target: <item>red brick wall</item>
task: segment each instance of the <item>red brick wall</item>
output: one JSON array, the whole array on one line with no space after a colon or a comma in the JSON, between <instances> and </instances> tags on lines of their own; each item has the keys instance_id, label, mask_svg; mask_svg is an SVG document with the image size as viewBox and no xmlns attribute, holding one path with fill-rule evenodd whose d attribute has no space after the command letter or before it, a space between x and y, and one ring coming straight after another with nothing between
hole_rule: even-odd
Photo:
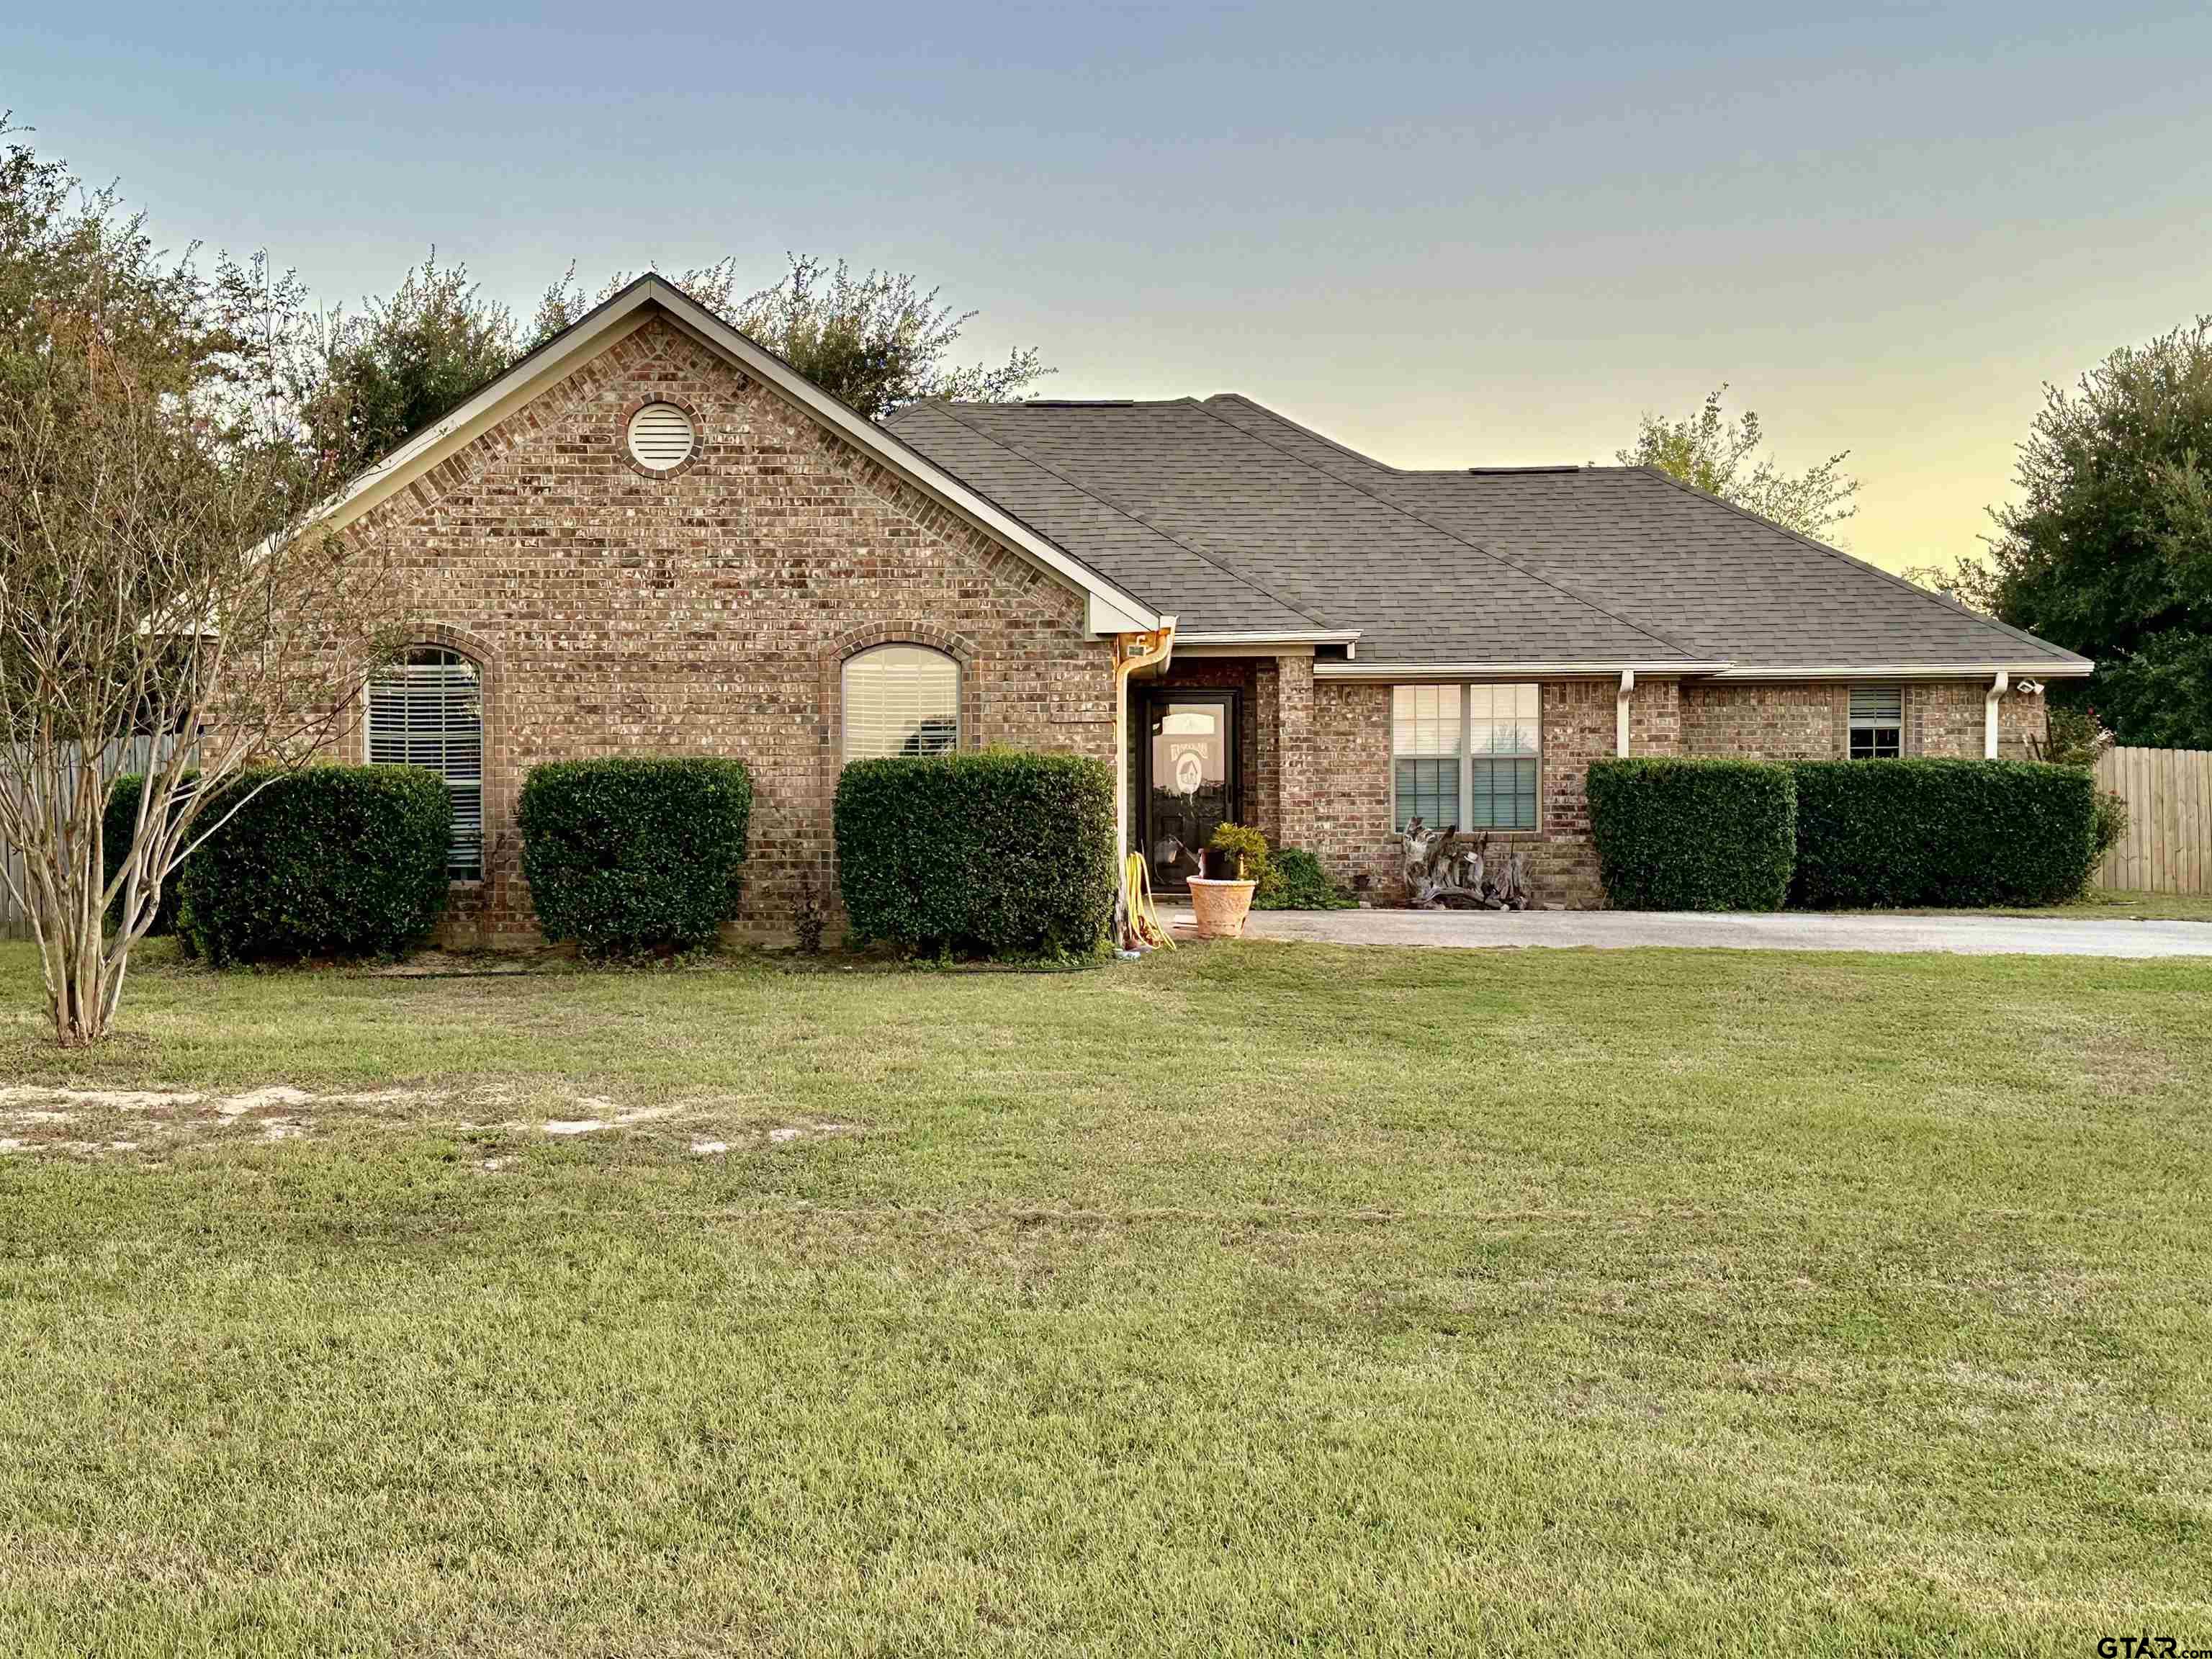
<instances>
[{"instance_id":1,"label":"red brick wall","mask_svg":"<svg viewBox=\"0 0 2212 1659\"><path fill-rule=\"evenodd\" d=\"M1981 682L1946 682L1916 684L1907 688L1907 747L1912 754L1979 758L1984 751L1986 684ZM2047 736L2047 708L2042 696L2009 691L1999 702L1998 756L2006 759L2033 759L2031 738L2039 744Z\"/></svg>"},{"instance_id":2,"label":"red brick wall","mask_svg":"<svg viewBox=\"0 0 2212 1659\"><path fill-rule=\"evenodd\" d=\"M1366 878L1365 893L1382 902L1402 899L1401 859L1392 817L1392 688L1383 684L1324 679L1316 683L1313 696L1315 833L1310 845L1340 881ZM1615 753L1618 683L1585 680L1542 683L1540 827L1534 835L1492 835L1492 844L1510 843L1528 852L1537 902L1592 907L1601 902L1594 848L1590 846L1585 779L1589 761ZM1675 680L1639 680L1630 705L1632 753L1679 753L1683 719L1681 698Z\"/></svg>"},{"instance_id":3,"label":"red brick wall","mask_svg":"<svg viewBox=\"0 0 2212 1659\"><path fill-rule=\"evenodd\" d=\"M968 526L666 321L655 320L606 350L356 524L348 533L388 542L413 587L423 640L452 645L478 661L486 682L486 884L456 893L454 932L462 938L517 939L534 932L514 815L524 770L540 761L621 753L733 755L752 769L756 797L741 930L787 935L801 871L834 901L830 807L839 764L841 662L855 649L895 639L946 648L963 665L963 745L1003 744L1113 756L1110 642L1085 635L1083 598ZM643 477L628 465L623 419L641 399L676 400L695 410L701 443L697 464L672 477Z\"/></svg>"},{"instance_id":4,"label":"red brick wall","mask_svg":"<svg viewBox=\"0 0 2212 1659\"><path fill-rule=\"evenodd\" d=\"M1832 683L1692 683L1681 690L1682 748L1687 754L1773 760L1829 759L1844 754L1848 688Z\"/></svg>"},{"instance_id":5,"label":"red brick wall","mask_svg":"<svg viewBox=\"0 0 2212 1659\"><path fill-rule=\"evenodd\" d=\"M1692 683L1681 692L1685 752L1780 760L1844 758L1848 754L1849 685L1836 682L1790 683ZM1978 758L1983 754L1985 683L1979 681L1928 681L1905 684L1904 749L1908 755ZM2029 758L2029 738L2041 740L2047 725L2042 697L2011 692L2000 703L2000 756L2006 758Z\"/></svg>"}]
</instances>

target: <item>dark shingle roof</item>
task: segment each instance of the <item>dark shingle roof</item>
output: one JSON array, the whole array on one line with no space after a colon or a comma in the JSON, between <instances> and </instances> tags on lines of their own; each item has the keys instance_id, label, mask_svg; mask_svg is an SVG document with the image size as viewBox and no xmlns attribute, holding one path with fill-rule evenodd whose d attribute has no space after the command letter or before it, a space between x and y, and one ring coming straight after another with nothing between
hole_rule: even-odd
<instances>
[{"instance_id":1,"label":"dark shingle roof","mask_svg":"<svg viewBox=\"0 0 2212 1659\"><path fill-rule=\"evenodd\" d=\"M1646 469L1580 467L1405 472L1355 453L1241 397L1119 404L916 404L890 419L899 437L1147 602L1178 614L1182 634L1359 629L1360 659L1393 664L1554 661L1822 668L1986 663L2061 667L2080 659Z\"/></svg>"}]
</instances>

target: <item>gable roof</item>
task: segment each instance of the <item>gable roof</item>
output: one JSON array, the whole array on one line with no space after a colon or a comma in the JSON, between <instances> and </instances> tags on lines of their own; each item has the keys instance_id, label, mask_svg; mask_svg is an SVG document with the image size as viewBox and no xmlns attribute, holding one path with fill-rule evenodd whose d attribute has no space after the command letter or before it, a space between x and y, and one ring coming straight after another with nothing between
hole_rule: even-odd
<instances>
[{"instance_id":1,"label":"gable roof","mask_svg":"<svg viewBox=\"0 0 2212 1659\"><path fill-rule=\"evenodd\" d=\"M318 514L315 522L338 529L414 481L576 367L660 314L801 409L889 471L1087 599L1088 625L1093 633L1151 630L1173 621L1041 530L1006 510L891 432L817 386L785 360L737 330L660 277L651 272L635 280L532 351L441 420L418 432L362 473Z\"/></svg>"},{"instance_id":2,"label":"gable roof","mask_svg":"<svg viewBox=\"0 0 2212 1659\"><path fill-rule=\"evenodd\" d=\"M1646 468L1584 466L1403 471L1350 450L1239 395L1146 403L921 404L890 418L900 435L1118 580L1177 611L1184 642L1239 635L1293 638L1285 611L1340 636L1357 632L1357 665L1326 665L1323 672L1636 670L1778 678L1883 672L1904 675L2087 674L2087 660Z\"/></svg>"}]
</instances>

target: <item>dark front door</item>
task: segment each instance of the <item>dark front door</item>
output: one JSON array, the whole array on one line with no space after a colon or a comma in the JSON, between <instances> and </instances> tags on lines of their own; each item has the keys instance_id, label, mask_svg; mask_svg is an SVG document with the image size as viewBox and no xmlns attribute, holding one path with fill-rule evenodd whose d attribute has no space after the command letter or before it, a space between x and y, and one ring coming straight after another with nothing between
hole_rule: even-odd
<instances>
[{"instance_id":1,"label":"dark front door","mask_svg":"<svg viewBox=\"0 0 2212 1659\"><path fill-rule=\"evenodd\" d=\"M1190 877L1199 873L1199 855L1218 824L1239 819L1237 692L1231 690L1177 690L1154 689L1146 697L1146 738L1142 747L1142 846L1155 890L1185 890Z\"/></svg>"}]
</instances>

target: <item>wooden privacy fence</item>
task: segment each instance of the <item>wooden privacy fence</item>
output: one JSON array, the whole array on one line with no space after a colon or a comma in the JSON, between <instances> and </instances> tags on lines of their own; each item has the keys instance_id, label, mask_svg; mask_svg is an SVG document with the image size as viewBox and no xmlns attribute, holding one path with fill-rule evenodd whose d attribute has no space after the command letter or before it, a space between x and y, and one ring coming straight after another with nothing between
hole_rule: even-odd
<instances>
[{"instance_id":1,"label":"wooden privacy fence","mask_svg":"<svg viewBox=\"0 0 2212 1659\"><path fill-rule=\"evenodd\" d=\"M0 882L0 939L27 939L33 936L28 917L16 902L14 889L22 885L23 863L21 850L0 841L0 860L12 882ZM110 745L101 775L110 779L130 772L146 772L154 763L157 744L165 757L174 739L141 734ZM71 786L82 772L72 770L69 777Z\"/></svg>"},{"instance_id":2,"label":"wooden privacy fence","mask_svg":"<svg viewBox=\"0 0 2212 1659\"><path fill-rule=\"evenodd\" d=\"M2212 890L2212 751L2115 747L2100 756L2095 771L2100 787L2118 793L2128 804L2129 831L2107 855L2099 872L2097 885L2112 890L2193 893Z\"/></svg>"}]
</instances>

